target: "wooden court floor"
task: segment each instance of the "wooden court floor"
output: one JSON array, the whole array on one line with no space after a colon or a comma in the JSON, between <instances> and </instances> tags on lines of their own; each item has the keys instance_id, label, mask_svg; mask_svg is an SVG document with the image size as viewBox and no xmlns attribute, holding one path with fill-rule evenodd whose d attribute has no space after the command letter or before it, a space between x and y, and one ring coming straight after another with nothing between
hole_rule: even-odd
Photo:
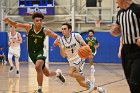
<instances>
[{"instance_id":1,"label":"wooden court floor","mask_svg":"<svg viewBox=\"0 0 140 93\"><path fill-rule=\"evenodd\" d=\"M36 75L36 74L33 63L29 62L30 63L21 63L20 66L20 78L17 78L15 72L16 74L16 70L10 73L8 71L9 69L9 65L3 66L0 63L0 93L36 93L37 88ZM130 93L129 90L128 86L125 79L124 80L124 75L122 69L121 64L107 63L95 63L95 70L96 70L95 74L96 82L95 84L96 86L105 85L101 87L103 87L106 89L106 93ZM74 79L68 76L67 71L69 67L68 64L55 63L51 63L49 66L50 71L51 70L55 70L58 68L62 69L63 73L66 78L66 84L61 84L57 78L55 77L48 78L44 76L43 89L43 93L72 93L73 91L82 90L83 88L82 89ZM89 74L90 69L89 64L85 64L84 71L84 75L88 78L90 78L90 72ZM97 91L93 91L92 93L98 93ZM85 91L84 93L86 93Z\"/></svg>"}]
</instances>

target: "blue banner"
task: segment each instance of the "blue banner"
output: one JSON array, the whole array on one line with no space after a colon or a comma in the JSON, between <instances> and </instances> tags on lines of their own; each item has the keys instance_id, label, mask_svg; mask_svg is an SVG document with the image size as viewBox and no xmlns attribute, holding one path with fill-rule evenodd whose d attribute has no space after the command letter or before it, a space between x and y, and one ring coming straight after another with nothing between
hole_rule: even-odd
<instances>
[{"instance_id":1,"label":"blue banner","mask_svg":"<svg viewBox=\"0 0 140 93\"><path fill-rule=\"evenodd\" d=\"M21 15L30 15L27 13L39 12L43 13L45 15L54 15L54 11L55 13L54 8L55 7L27 7L25 8L19 8L18 10L18 14Z\"/></svg>"}]
</instances>

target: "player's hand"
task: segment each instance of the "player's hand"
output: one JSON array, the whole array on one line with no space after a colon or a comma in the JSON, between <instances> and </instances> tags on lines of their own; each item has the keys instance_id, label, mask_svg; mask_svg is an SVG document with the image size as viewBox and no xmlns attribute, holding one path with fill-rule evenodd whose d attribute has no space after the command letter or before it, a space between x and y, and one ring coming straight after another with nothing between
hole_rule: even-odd
<instances>
[{"instance_id":1,"label":"player's hand","mask_svg":"<svg viewBox=\"0 0 140 93\"><path fill-rule=\"evenodd\" d=\"M53 46L58 46L60 43L60 37L56 38L56 39L53 44Z\"/></svg>"},{"instance_id":2,"label":"player's hand","mask_svg":"<svg viewBox=\"0 0 140 93\"><path fill-rule=\"evenodd\" d=\"M114 36L119 36L121 33L121 29L120 25L114 24L112 24L112 28L110 30L110 34Z\"/></svg>"},{"instance_id":3,"label":"player's hand","mask_svg":"<svg viewBox=\"0 0 140 93\"><path fill-rule=\"evenodd\" d=\"M16 39L12 39L12 42L15 43L18 41Z\"/></svg>"},{"instance_id":4,"label":"player's hand","mask_svg":"<svg viewBox=\"0 0 140 93\"><path fill-rule=\"evenodd\" d=\"M88 42L88 45L91 46L93 44L90 42Z\"/></svg>"},{"instance_id":5,"label":"player's hand","mask_svg":"<svg viewBox=\"0 0 140 93\"><path fill-rule=\"evenodd\" d=\"M121 58L121 52L119 50L118 54L118 58Z\"/></svg>"},{"instance_id":6,"label":"player's hand","mask_svg":"<svg viewBox=\"0 0 140 93\"><path fill-rule=\"evenodd\" d=\"M3 21L7 22L5 21L8 20L8 17L5 17L4 16Z\"/></svg>"},{"instance_id":7,"label":"player's hand","mask_svg":"<svg viewBox=\"0 0 140 93\"><path fill-rule=\"evenodd\" d=\"M136 40L137 41L136 43L139 47L140 45L140 37L137 37Z\"/></svg>"}]
</instances>

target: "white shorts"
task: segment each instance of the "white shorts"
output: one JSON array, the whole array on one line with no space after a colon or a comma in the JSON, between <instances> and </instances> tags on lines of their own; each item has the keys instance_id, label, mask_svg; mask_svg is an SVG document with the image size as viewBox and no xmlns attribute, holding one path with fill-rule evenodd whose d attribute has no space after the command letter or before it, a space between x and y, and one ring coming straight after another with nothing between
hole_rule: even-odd
<instances>
[{"instance_id":1,"label":"white shorts","mask_svg":"<svg viewBox=\"0 0 140 93\"><path fill-rule=\"evenodd\" d=\"M81 74L82 71L85 63L85 59L77 58L74 60L69 62L70 66L72 66L76 67L77 71L78 69Z\"/></svg>"},{"instance_id":2,"label":"white shorts","mask_svg":"<svg viewBox=\"0 0 140 93\"><path fill-rule=\"evenodd\" d=\"M9 47L8 58L8 59L12 59L13 56L18 57L20 57L20 48L14 48L16 49L10 48Z\"/></svg>"}]
</instances>

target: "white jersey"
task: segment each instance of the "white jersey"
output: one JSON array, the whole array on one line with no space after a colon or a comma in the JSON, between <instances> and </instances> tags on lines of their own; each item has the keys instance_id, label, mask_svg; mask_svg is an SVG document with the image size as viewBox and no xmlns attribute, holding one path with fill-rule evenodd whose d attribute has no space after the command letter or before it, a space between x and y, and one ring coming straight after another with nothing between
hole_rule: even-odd
<instances>
[{"instance_id":1,"label":"white jersey","mask_svg":"<svg viewBox=\"0 0 140 93\"><path fill-rule=\"evenodd\" d=\"M11 31L9 34L9 41L11 44L10 43L10 48L14 49L17 48L15 49L20 49L20 43L15 42L13 41L18 40L18 34L20 33L16 32L17 33L13 36L11 35Z\"/></svg>"},{"instance_id":2,"label":"white jersey","mask_svg":"<svg viewBox=\"0 0 140 93\"><path fill-rule=\"evenodd\" d=\"M60 42L62 47L65 49L65 52L67 56L68 61L70 62L78 58L79 58L78 51L78 50L80 47L80 42L84 40L83 39L82 36L78 33L71 33L71 36L68 38L67 38L63 36L62 36L60 40L62 40Z\"/></svg>"}]
</instances>

